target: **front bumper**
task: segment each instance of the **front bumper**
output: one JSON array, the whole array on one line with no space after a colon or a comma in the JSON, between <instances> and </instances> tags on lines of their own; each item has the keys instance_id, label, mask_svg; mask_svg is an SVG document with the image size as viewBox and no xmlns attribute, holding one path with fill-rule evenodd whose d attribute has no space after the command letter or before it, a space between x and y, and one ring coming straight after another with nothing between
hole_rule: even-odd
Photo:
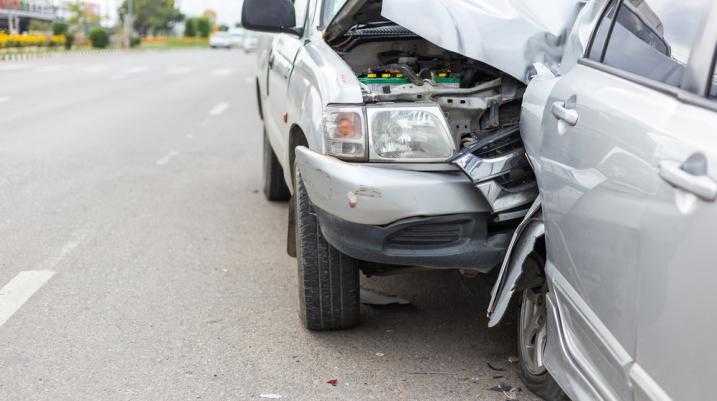
<instances>
[{"instance_id":1,"label":"front bumper","mask_svg":"<svg viewBox=\"0 0 717 401\"><path fill-rule=\"evenodd\" d=\"M471 268L487 272L499 263L510 239L510 232L490 227L494 212L475 189L472 182L460 171L429 172L412 171L373 164L346 163L332 157L319 154L301 146L296 151L296 162L310 199L316 210L323 233L328 242L347 255L366 261L387 264L444 268Z\"/></svg>"}]
</instances>

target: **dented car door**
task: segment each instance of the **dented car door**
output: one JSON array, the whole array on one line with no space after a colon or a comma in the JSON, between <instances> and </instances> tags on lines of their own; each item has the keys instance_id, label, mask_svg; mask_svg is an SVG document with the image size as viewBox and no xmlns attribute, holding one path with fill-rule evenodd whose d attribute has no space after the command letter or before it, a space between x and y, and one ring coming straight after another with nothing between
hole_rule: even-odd
<instances>
[{"instance_id":1,"label":"dented car door","mask_svg":"<svg viewBox=\"0 0 717 401\"><path fill-rule=\"evenodd\" d=\"M708 51L696 51L700 42L699 23L712 7L710 0L679 3L660 0L636 1L607 1L584 57L561 76L530 84L524 102L524 126L531 123L530 110L542 109L539 131L523 131L540 186L548 258L546 270L554 331L547 344L545 365L564 389L593 389L592 397L601 399L642 400L697 399L707 397L706 386L683 386L689 381L714 375L714 369L698 354L710 348L710 341L700 333L713 331L714 325L696 317L711 314L705 305L713 305L716 299L709 287L717 283L717 276L706 274L715 257L706 243L709 221L714 221L716 186L710 168L717 160L713 128L717 122L714 107L704 100L704 91L712 76L704 73L714 57L714 37L706 38ZM701 276L699 284L687 277Z\"/></svg>"}]
</instances>

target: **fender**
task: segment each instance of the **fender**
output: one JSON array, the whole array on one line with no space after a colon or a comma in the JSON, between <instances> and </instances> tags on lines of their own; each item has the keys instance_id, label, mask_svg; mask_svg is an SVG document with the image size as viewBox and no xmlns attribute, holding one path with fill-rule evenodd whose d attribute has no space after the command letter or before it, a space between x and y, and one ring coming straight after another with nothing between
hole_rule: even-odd
<instances>
[{"instance_id":1,"label":"fender","mask_svg":"<svg viewBox=\"0 0 717 401\"><path fill-rule=\"evenodd\" d=\"M525 217L514 233L503 261L498 278L492 290L490 302L487 313L489 320L488 327L494 327L501 321L516 290L516 286L523 275L524 263L528 256L532 253L539 238L545 236L545 228L542 220L541 205L542 196L538 195Z\"/></svg>"}]
</instances>

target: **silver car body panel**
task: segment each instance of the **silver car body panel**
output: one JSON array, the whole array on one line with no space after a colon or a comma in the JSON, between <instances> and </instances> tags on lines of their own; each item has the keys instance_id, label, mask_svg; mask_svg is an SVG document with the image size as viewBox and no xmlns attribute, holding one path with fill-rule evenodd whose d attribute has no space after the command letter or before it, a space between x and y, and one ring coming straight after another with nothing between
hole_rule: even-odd
<instances>
[{"instance_id":1,"label":"silver car body panel","mask_svg":"<svg viewBox=\"0 0 717 401\"><path fill-rule=\"evenodd\" d=\"M704 81L695 82L694 72L711 69L717 29L704 29L703 37L693 51L686 73L687 87L672 87L587 60L577 59L567 69L565 61L558 77L546 74L531 81L524 96L521 126L525 147L533 165L543 200L542 209L546 229L549 332L558 334L549 336L545 362L549 371L572 399L635 400L711 399L710 380L717 376L713 348L714 319L710 319L717 301L717 276L714 272L714 222L717 217L717 205L687 183L681 187L670 184L674 177L659 170L685 161L693 155L701 153L710 169L691 182L717 181L717 140L713 132L717 122L717 104L685 89L706 87ZM549 105L575 97L578 122L572 127L552 117ZM599 15L605 1L587 3L582 15ZM573 28L574 44L579 42L577 35L591 32L593 24Z\"/></svg>"},{"instance_id":2,"label":"silver car body panel","mask_svg":"<svg viewBox=\"0 0 717 401\"><path fill-rule=\"evenodd\" d=\"M526 81L529 68L535 63L542 63L558 70L563 54L565 41L584 0L552 0L548 6L543 1L525 0L383 0L382 15L441 47L485 63L505 72L522 81Z\"/></svg>"},{"instance_id":3,"label":"silver car body panel","mask_svg":"<svg viewBox=\"0 0 717 401\"><path fill-rule=\"evenodd\" d=\"M387 225L406 218L421 216L467 213L488 213L492 210L475 190L470 180L462 173L457 171L437 172L422 172L385 167L378 163L370 164L347 163L332 157L320 154L304 147L297 147L296 152L296 163L301 175L312 203L322 210L349 222L370 225Z\"/></svg>"},{"instance_id":4,"label":"silver car body panel","mask_svg":"<svg viewBox=\"0 0 717 401\"><path fill-rule=\"evenodd\" d=\"M515 287L523 271L523 265L528 256L533 250L538 238L544 236L545 230L543 222L535 217L540 213L541 198L538 196L524 218L515 231L512 237L500 270L498 278L492 290L491 299L488 309L489 327L493 327L499 323L508 307L511 299L515 291Z\"/></svg>"}]
</instances>

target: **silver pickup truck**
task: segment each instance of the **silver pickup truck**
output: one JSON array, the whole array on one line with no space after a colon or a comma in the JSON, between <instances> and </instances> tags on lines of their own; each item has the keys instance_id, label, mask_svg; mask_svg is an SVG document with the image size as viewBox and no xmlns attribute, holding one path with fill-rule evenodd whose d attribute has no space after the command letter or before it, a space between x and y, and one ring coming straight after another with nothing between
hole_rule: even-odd
<instances>
[{"instance_id":1,"label":"silver pickup truck","mask_svg":"<svg viewBox=\"0 0 717 401\"><path fill-rule=\"evenodd\" d=\"M381 16L382 2L361 0L245 0L242 21L244 28L277 34L258 50L256 94L264 127L264 192L269 200L285 200L294 195L289 217L289 253L298 256L300 315L308 329L323 330L351 327L359 321L359 270L368 275L422 268L459 269L488 272L501 262L512 233L538 192L520 141L518 123L523 85L519 80L489 66L434 45L405 28ZM472 180L450 161L465 144L473 144L483 134L502 137L499 145L488 145Z\"/></svg>"}]
</instances>

